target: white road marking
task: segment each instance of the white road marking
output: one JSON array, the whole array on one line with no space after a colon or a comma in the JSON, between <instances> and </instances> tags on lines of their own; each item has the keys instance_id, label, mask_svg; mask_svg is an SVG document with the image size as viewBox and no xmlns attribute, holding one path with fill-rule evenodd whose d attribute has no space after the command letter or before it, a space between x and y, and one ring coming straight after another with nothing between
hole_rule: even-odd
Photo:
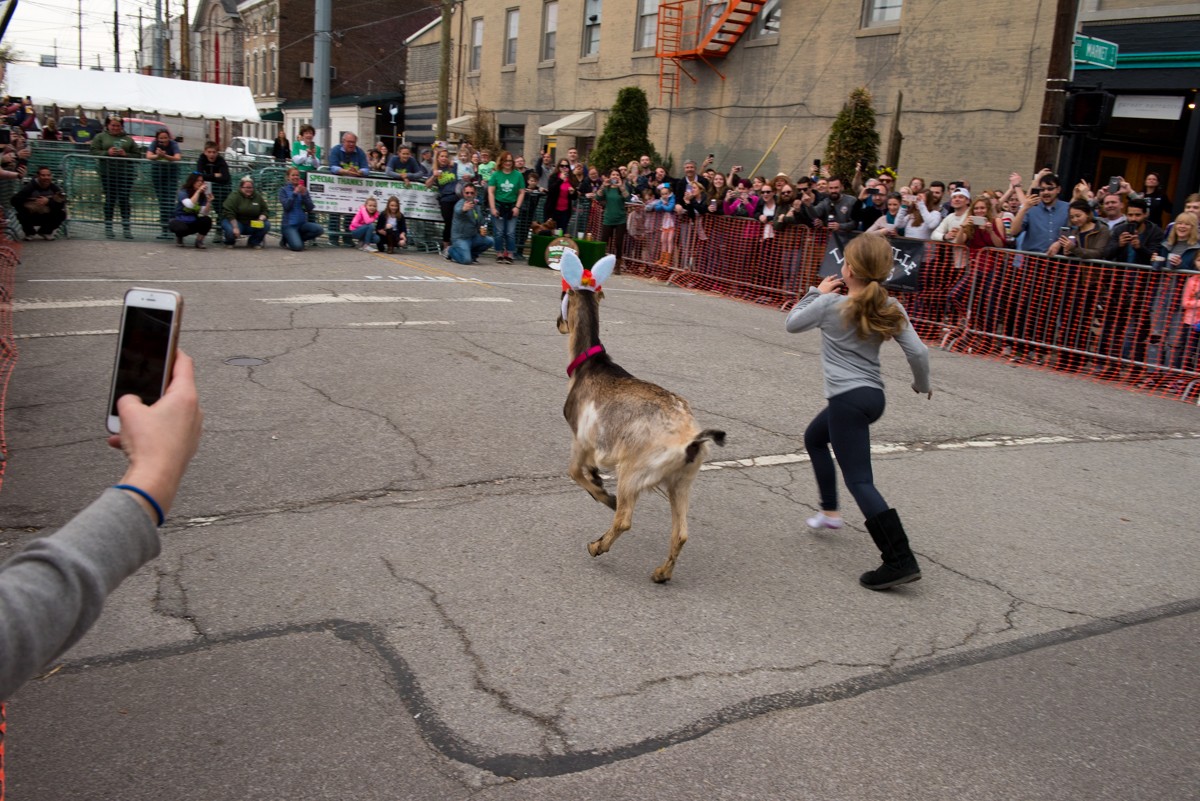
<instances>
[{"instance_id":1,"label":"white road marking","mask_svg":"<svg viewBox=\"0 0 1200 801\"><path fill-rule=\"evenodd\" d=\"M1180 439L1200 439L1200 432L1170 432L1152 435L1133 433L1100 435L1005 437L938 442L892 443L879 443L871 446L872 454L916 453L935 451L949 451L976 448L989 448L1097 442L1114 442ZM787 453L732 460L708 462L701 467L701 471L761 467L808 462L810 458L807 453Z\"/></svg>"},{"instance_id":2,"label":"white road marking","mask_svg":"<svg viewBox=\"0 0 1200 801\"><path fill-rule=\"evenodd\" d=\"M454 325L455 323L451 321L442 321L432 320L430 321L390 321L355 323L349 323L347 327L379 327L402 326L421 326L444 325Z\"/></svg>"},{"instance_id":3,"label":"white road marking","mask_svg":"<svg viewBox=\"0 0 1200 801\"><path fill-rule=\"evenodd\" d=\"M13 304L14 311L65 309L103 307L120 307L124 301L120 298L112 299L83 299L70 301L26 300L15 300Z\"/></svg>"},{"instance_id":4,"label":"white road marking","mask_svg":"<svg viewBox=\"0 0 1200 801\"><path fill-rule=\"evenodd\" d=\"M113 329L111 330L93 330L89 331L85 330L77 331L40 333L18 334L13 337L18 340L25 339L48 338L78 336L113 335L117 334L119 330Z\"/></svg>"},{"instance_id":5,"label":"white road marking","mask_svg":"<svg viewBox=\"0 0 1200 801\"><path fill-rule=\"evenodd\" d=\"M340 295L318 294L320 295L302 295L283 298L272 298L258 299L262 302L274 304L305 305L344 303L414 303L447 302L512 303L510 298L488 297L454 298L425 298L398 296L379 296L350 294Z\"/></svg>"}]
</instances>

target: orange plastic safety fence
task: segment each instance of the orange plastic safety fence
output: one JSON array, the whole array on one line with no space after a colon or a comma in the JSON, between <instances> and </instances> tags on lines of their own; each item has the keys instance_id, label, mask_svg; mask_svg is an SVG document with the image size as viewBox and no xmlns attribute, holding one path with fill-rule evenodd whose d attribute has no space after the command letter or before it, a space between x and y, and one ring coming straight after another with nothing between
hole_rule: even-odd
<instances>
[{"instance_id":1,"label":"orange plastic safety fence","mask_svg":"<svg viewBox=\"0 0 1200 801\"><path fill-rule=\"evenodd\" d=\"M943 334L944 345L954 350L996 356L1071 373L1094 380L1117 382L1154 395L1200 403L1200 334L1194 326L1200 318L1200 273L1184 271L1157 271L1138 265L1098 261L1081 261L1020 252L986 249L976 254L970 268L952 291L950 300L958 318Z\"/></svg>"},{"instance_id":2,"label":"orange plastic safety fence","mask_svg":"<svg viewBox=\"0 0 1200 801\"><path fill-rule=\"evenodd\" d=\"M1200 273L1181 271L1154 271L1138 265L1069 259L1008 250L986 249L971 253L961 245L927 242L916 247L922 253L916 290L897 293L921 338L958 352L1008 359L1011 363L1058 370L1164 397L1200 403ZM750 219L720 215L682 216L630 205L620 262L620 271L745 300L788 308L818 279L827 244L826 231L800 225L778 228ZM580 216L580 228L596 239L601 233L601 210L595 205Z\"/></svg>"}]
</instances>

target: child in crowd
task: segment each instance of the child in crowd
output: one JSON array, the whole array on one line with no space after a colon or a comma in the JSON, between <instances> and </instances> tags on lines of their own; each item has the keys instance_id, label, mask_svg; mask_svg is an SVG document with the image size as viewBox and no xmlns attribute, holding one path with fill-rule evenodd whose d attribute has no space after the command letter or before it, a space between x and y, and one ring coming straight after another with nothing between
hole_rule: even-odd
<instances>
[{"instance_id":1,"label":"child in crowd","mask_svg":"<svg viewBox=\"0 0 1200 801\"><path fill-rule=\"evenodd\" d=\"M658 188L658 198L650 203L647 208L651 211L660 212L659 223L661 231L660 236L660 254L657 264L670 264L673 249L675 222L675 198L670 184L664 181Z\"/></svg>"},{"instance_id":2,"label":"child in crowd","mask_svg":"<svg viewBox=\"0 0 1200 801\"><path fill-rule=\"evenodd\" d=\"M352 238L362 240L360 250L369 252L377 250L376 246L379 238L376 232L376 223L379 216L376 199L370 196L357 212L351 223L350 232Z\"/></svg>"},{"instance_id":3,"label":"child in crowd","mask_svg":"<svg viewBox=\"0 0 1200 801\"><path fill-rule=\"evenodd\" d=\"M381 247L386 247L387 254L394 254L397 248L404 249L407 245L406 220L401 210L399 198L394 195L387 200L384 211L378 215L375 225L376 232L378 239L382 241Z\"/></svg>"}]
</instances>

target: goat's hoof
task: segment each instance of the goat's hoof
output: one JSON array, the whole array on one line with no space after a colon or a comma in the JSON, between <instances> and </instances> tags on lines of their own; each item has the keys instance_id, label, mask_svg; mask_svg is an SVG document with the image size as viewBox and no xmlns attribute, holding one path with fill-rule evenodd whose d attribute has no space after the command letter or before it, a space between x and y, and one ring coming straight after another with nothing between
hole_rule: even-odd
<instances>
[{"instance_id":1,"label":"goat's hoof","mask_svg":"<svg viewBox=\"0 0 1200 801\"><path fill-rule=\"evenodd\" d=\"M596 557L603 553L600 549L600 540L589 542L586 548L592 557Z\"/></svg>"},{"instance_id":2,"label":"goat's hoof","mask_svg":"<svg viewBox=\"0 0 1200 801\"><path fill-rule=\"evenodd\" d=\"M671 578L671 574L660 568L654 571L652 575L652 579L654 582L659 584L668 582Z\"/></svg>"},{"instance_id":3,"label":"goat's hoof","mask_svg":"<svg viewBox=\"0 0 1200 801\"><path fill-rule=\"evenodd\" d=\"M601 500L601 502L615 512L617 508L617 500L612 494L606 493Z\"/></svg>"}]
</instances>

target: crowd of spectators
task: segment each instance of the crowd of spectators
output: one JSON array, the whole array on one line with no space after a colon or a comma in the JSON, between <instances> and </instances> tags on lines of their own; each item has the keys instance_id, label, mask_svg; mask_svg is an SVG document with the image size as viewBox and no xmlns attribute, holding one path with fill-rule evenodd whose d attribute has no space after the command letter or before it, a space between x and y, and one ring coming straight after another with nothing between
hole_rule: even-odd
<instances>
[{"instance_id":1,"label":"crowd of spectators","mask_svg":"<svg viewBox=\"0 0 1200 801\"><path fill-rule=\"evenodd\" d=\"M315 129L306 124L292 143L281 132L273 144L273 159L288 165L287 178L278 195L280 246L298 252L327 234L331 243L390 253L408 246L408 226L396 197L369 201L353 215L331 214L318 224L305 174L320 168L337 175L386 178L434 190L441 213L441 255L467 265L492 249L499 264L522 259L532 230L574 234L587 230L592 209L599 206L600 238L621 258L636 238L641 258L664 265L715 261L722 247L735 243L748 261L775 267L797 256L782 252L778 232L797 225L813 232L861 233L957 245L953 266L961 270L982 252L1010 249L1058 258L1133 264L1171 272L1200 270L1197 230L1200 194L1188 195L1179 214L1156 172L1147 173L1140 191L1118 176L1095 188L1085 180L1068 189L1046 168L1027 181L1014 171L1006 187L972 190L969 180L929 180L916 176L901 186L891 168L868 169L861 161L852 175L834 175L818 161L801 175L747 175L739 165L718 172L711 155L702 161L685 160L678 176L646 155L623 165L588 165L574 147L559 157L547 150L534 158L460 144L454 153L440 143L419 150L400 144L393 153L382 140L366 150L349 131L326 154L314 143ZM123 132L121 118L109 118L103 128L80 113L64 131L45 125L42 134L86 144L92 154L106 157L96 165L104 196L104 228L111 239L117 211L129 239L133 159L149 160L162 237L203 248L217 216L226 246L262 247L272 228L271 207L248 175L233 192L233 172L211 140L181 184L181 150L165 131L144 148ZM51 239L67 216L66 197L48 170L40 170L10 199L25 237ZM20 125L13 125L10 142L0 148L0 178L25 180L30 148ZM736 243L705 236L706 221L720 217L744 220ZM951 307L962 307L969 283L965 277L948 293ZM1182 299L1183 319L1197 323L1199 296ZM1195 332L1190 332L1183 353L1195 351Z\"/></svg>"}]
</instances>

